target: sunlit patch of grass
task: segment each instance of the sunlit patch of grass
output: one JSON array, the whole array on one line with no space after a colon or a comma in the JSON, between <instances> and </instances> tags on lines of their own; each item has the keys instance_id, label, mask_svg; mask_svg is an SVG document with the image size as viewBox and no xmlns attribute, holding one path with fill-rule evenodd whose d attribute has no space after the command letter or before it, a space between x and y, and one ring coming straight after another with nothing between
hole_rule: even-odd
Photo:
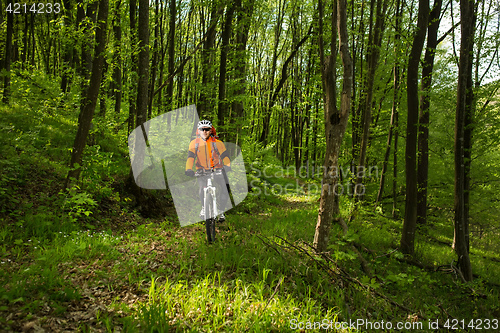
<instances>
[{"instance_id":1,"label":"sunlit patch of grass","mask_svg":"<svg viewBox=\"0 0 500 333\"><path fill-rule=\"evenodd\" d=\"M173 329L184 330L209 331L249 331L253 332L270 331L289 331L295 322L336 322L338 309L332 308L324 311L314 299L306 298L298 299L284 292L282 288L283 278L268 283L265 273L260 281L249 283L238 278L225 282L218 272L198 280L192 281L179 281L175 282L168 280L159 286L153 279L149 293L149 301L141 305L138 316L141 327L147 331L158 331L163 332Z\"/></svg>"}]
</instances>

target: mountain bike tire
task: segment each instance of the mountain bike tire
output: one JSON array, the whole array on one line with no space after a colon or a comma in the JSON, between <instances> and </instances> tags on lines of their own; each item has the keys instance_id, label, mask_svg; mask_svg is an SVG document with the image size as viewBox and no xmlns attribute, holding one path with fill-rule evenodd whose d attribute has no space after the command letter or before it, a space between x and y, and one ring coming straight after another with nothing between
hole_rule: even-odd
<instances>
[{"instance_id":1,"label":"mountain bike tire","mask_svg":"<svg viewBox=\"0 0 500 333\"><path fill-rule=\"evenodd\" d=\"M211 243L215 241L215 220L214 213L213 200L211 194L207 193L205 197L205 219L207 238L208 243Z\"/></svg>"}]
</instances>

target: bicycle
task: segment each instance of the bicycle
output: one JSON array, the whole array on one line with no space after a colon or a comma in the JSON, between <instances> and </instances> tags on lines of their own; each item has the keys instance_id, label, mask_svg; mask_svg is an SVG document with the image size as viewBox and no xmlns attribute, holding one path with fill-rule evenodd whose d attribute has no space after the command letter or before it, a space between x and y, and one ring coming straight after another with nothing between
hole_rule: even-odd
<instances>
[{"instance_id":1,"label":"bicycle","mask_svg":"<svg viewBox=\"0 0 500 333\"><path fill-rule=\"evenodd\" d=\"M205 170L201 169L196 171L195 176L198 177L207 177L207 183L203 190L204 192L204 205L205 221L207 237L207 242L212 243L215 239L215 225L219 219L219 214L217 206L217 202L216 189L213 184L215 176L219 176L223 174L221 169L216 169L212 168L211 170Z\"/></svg>"}]
</instances>

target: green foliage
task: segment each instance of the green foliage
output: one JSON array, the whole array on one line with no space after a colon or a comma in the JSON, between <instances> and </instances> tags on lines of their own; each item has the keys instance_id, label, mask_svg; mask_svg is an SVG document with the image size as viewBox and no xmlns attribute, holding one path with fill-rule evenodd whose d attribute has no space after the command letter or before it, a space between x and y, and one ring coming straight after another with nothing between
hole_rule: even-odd
<instances>
[{"instance_id":1,"label":"green foliage","mask_svg":"<svg viewBox=\"0 0 500 333\"><path fill-rule=\"evenodd\" d=\"M471 255L474 272L480 276L472 283L463 285L455 270L456 256L450 248L453 237L452 189L454 88L455 80L446 73L450 63L441 62L432 94L430 190L429 225L421 227L417 236L418 269L398 251L402 221L386 218L389 203L382 202L374 210L371 204L355 204L354 198L340 197L343 218L355 213L346 236L337 224L331 227L329 258L316 256L308 246L317 222L320 176L303 177L286 164L293 162L292 143L283 141L291 132L291 115L286 103L278 103L272 111L268 146L257 142L268 96L269 74L258 69L244 96L231 96L228 101L243 101L247 113L234 128L243 128L240 134L251 191L246 200L227 215L227 223L218 227L219 241L207 248L203 225L178 228L173 210L164 218L146 219L137 214L130 195L123 189L130 170L126 141L127 106L118 114L96 115L84 155L80 180L70 189L61 192L78 118L81 78L75 77L70 92L64 95L59 92L58 80L35 69L15 65L12 75L12 97L10 106L0 106L0 260L0 326L18 330L34 316L52 319L87 310L94 319L80 325L79 330L131 331L288 331L292 320L337 322L360 318L407 321L409 316L424 322L424 317L432 319L498 317L499 278L498 207L498 173L497 169L499 134L498 104L486 102L495 86L483 87L478 93L478 105L486 105L477 115L473 157L471 205ZM308 96L298 96L297 109L309 116L310 125L304 132L309 138L308 154L312 162L313 139L316 139L316 166L325 148L321 87L317 57L312 57L311 77L308 82L293 74L283 91L311 89ZM384 149L389 118L391 101L383 95L390 64L405 57L395 52L377 74L376 101L380 106L378 126L373 128L367 164L379 167ZM276 37L270 23L276 22L276 15L269 12L277 4L264 2L255 5L260 20L252 25L254 49L262 50L264 58L272 59L272 50L265 46ZM351 163L352 134L349 129L341 149L340 163L344 168ZM67 31L61 27L50 32L61 35L63 45L84 36L82 30ZM128 73L123 92L133 99L134 73ZM365 178L369 198L376 192L379 178ZM130 55L136 47L125 34L121 51ZM289 38L277 40L279 49L288 50L292 44ZM240 88L240 82L228 82L228 90ZM399 160L404 158L404 142L400 140ZM403 93L400 124L405 122ZM284 25L290 25L294 20L286 13ZM401 166L397 181L402 185L404 176ZM311 19L311 10L303 11L304 20ZM396 306L394 302L411 308L411 313ZM306 51L316 53L315 45L307 45ZM111 73L109 69L103 87L110 83ZM115 50L107 49L107 60L111 59ZM80 43L75 43L75 52L81 52ZM89 303L101 305L89 310ZM203 89L213 88L214 80ZM130 69L129 60L123 66Z\"/></svg>"},{"instance_id":2,"label":"green foliage","mask_svg":"<svg viewBox=\"0 0 500 333\"><path fill-rule=\"evenodd\" d=\"M66 211L68 215L71 219L75 220L84 216L89 217L92 213L92 209L98 204L85 192L79 192L79 186L75 186L67 190L68 194L65 199L62 208Z\"/></svg>"}]
</instances>

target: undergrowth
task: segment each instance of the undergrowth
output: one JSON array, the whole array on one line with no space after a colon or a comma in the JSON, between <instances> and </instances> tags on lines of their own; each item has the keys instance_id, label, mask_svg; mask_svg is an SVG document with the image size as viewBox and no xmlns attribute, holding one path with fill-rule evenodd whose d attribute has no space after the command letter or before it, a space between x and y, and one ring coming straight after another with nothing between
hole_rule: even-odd
<instances>
[{"instance_id":1,"label":"undergrowth","mask_svg":"<svg viewBox=\"0 0 500 333\"><path fill-rule=\"evenodd\" d=\"M250 192L244 202L227 214L227 221L218 227L218 242L208 246L202 224L179 228L172 206L168 215L147 217L139 213L136 200L124 185L129 169L122 115L106 120L106 126L97 128L95 142L85 150L82 179L68 190L62 190L61 185L68 170L69 149L76 129L77 112L73 94L64 99L47 77L18 75L11 84L19 87L10 107L0 105L0 260L0 327L7 332L41 328L47 331L158 332L184 331L199 332L257 332L306 330L371 331L366 325L356 327L346 323L400 323L430 331L430 322L438 322L443 331L452 319L464 320L463 331L474 331L470 326L471 319L499 319L500 258L489 238L475 239L471 248L474 282L464 284L453 268L457 257L451 249L453 231L446 209L435 214L428 225L418 230L416 255L411 261L397 250L403 221L387 217L382 206L375 209L368 204L355 207L353 198L341 197L341 213L346 218L355 212L346 236L337 224L331 227L329 252L318 256L310 247L317 219L320 180L317 175L298 175L290 168L284 169L265 153L251 152L246 162ZM156 197L168 199L168 194L160 193ZM172 203L165 199L161 204L168 206Z\"/></svg>"}]
</instances>

